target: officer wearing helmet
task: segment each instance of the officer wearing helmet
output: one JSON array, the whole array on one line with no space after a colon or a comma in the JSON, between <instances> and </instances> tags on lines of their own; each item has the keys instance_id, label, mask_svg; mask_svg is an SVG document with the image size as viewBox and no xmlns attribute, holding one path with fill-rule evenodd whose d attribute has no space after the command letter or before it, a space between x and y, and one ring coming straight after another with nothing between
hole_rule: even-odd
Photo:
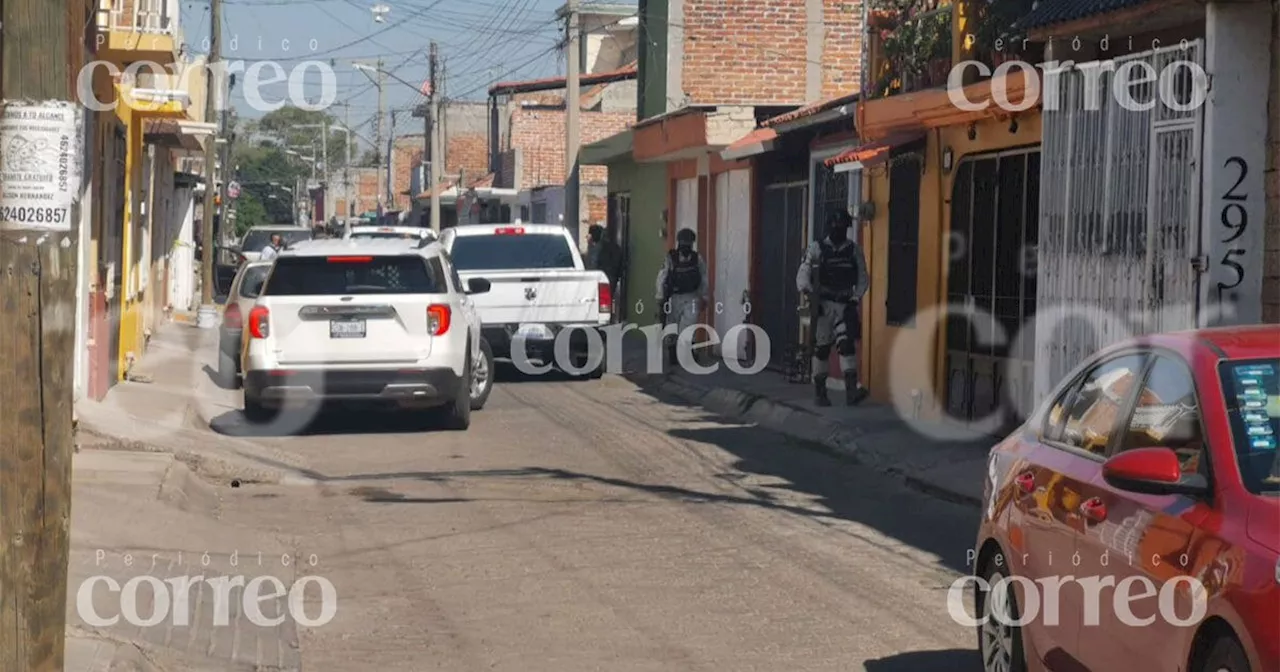
<instances>
[{"instance_id":1,"label":"officer wearing helmet","mask_svg":"<svg viewBox=\"0 0 1280 672\"><path fill-rule=\"evenodd\" d=\"M803 258L797 276L797 287L809 300L814 347L812 366L816 405L830 406L826 386L829 370L829 358L832 347L838 352L846 386L846 404L853 406L864 400L869 395L858 379L857 347L861 333L859 304L869 287L865 259L859 246L848 238L848 232L853 223L852 217L846 211L839 211L828 217L826 237L810 245Z\"/></svg>"},{"instance_id":2,"label":"officer wearing helmet","mask_svg":"<svg viewBox=\"0 0 1280 672\"><path fill-rule=\"evenodd\" d=\"M677 233L677 245L665 258L656 280L656 298L660 303L659 310L666 310L667 324L676 324L678 334L682 334L697 323L701 305L707 301L709 285L705 263L693 248L696 238L695 232L685 227ZM677 338L670 338L667 343L669 360L675 363Z\"/></svg>"}]
</instances>

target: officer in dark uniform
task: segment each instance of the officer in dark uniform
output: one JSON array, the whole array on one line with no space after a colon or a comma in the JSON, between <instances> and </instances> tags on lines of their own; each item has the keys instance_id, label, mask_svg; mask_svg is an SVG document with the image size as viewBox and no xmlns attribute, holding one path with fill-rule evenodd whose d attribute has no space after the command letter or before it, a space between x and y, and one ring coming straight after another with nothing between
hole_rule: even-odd
<instances>
[{"instance_id":1,"label":"officer in dark uniform","mask_svg":"<svg viewBox=\"0 0 1280 672\"><path fill-rule=\"evenodd\" d=\"M830 406L826 387L829 371L829 356L833 344L837 350L846 386L846 403L851 406L862 401L869 395L858 379L857 347L861 333L859 304L869 285L865 259L860 247L847 236L854 222L848 212L840 211L828 218L826 237L808 248L798 271L797 288L808 298L811 312L811 327L814 331L814 348L812 366L816 405Z\"/></svg>"},{"instance_id":2,"label":"officer in dark uniform","mask_svg":"<svg viewBox=\"0 0 1280 672\"><path fill-rule=\"evenodd\" d=\"M697 323L701 307L708 299L709 285L706 266L697 251L693 249L696 238L695 232L686 228L677 232L677 247L668 253L656 279L656 298L660 303L659 310L666 310L667 324L676 324L678 334L683 334ZM676 362L676 339L672 338L667 344L670 361Z\"/></svg>"}]
</instances>

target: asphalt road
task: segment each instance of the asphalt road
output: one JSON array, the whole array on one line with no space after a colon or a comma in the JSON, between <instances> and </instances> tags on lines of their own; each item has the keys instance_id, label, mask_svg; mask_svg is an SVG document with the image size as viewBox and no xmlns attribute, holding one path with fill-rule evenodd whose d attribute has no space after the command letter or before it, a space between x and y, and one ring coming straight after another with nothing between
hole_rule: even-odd
<instances>
[{"instance_id":1,"label":"asphalt road","mask_svg":"<svg viewBox=\"0 0 1280 672\"><path fill-rule=\"evenodd\" d=\"M327 577L338 590L338 612L328 625L301 633L303 670L354 670L563 672L640 670L949 672L980 669L973 632L954 623L946 610L947 587L965 568L966 550L973 542L978 511L906 489L896 481L795 444L768 431L722 423L700 410L654 398L625 380L523 379L507 374L466 433L441 433L406 417L322 415L308 431L296 436L256 436L253 442L297 455L320 486L248 486L229 491L223 520L283 534L295 544L298 557L318 560L304 571ZM223 432L254 435L230 415L214 421Z\"/></svg>"}]
</instances>

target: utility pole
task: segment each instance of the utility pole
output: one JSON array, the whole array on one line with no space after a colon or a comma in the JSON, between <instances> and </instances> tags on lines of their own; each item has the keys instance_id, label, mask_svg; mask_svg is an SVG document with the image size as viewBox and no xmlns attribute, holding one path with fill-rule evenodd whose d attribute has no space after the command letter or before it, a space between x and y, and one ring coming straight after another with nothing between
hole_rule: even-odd
<instances>
[{"instance_id":1,"label":"utility pole","mask_svg":"<svg viewBox=\"0 0 1280 672\"><path fill-rule=\"evenodd\" d=\"M579 170L580 120L580 82L579 63L580 55L579 0L568 0L567 50L566 55L567 72L566 81L567 92L566 99L566 180L564 194L565 201L564 205L565 221L576 233L580 227L580 174Z\"/></svg>"},{"instance_id":2,"label":"utility pole","mask_svg":"<svg viewBox=\"0 0 1280 672\"><path fill-rule=\"evenodd\" d=\"M202 301L197 323L200 328L211 329L217 327L217 314L214 304L216 245L214 226L215 202L218 193L216 172L217 146L217 133L206 139L205 154L205 186L202 233ZM221 94L221 83L215 75L218 71L215 65L221 58L221 34L222 0L211 0L210 7L210 52L208 58L208 68L205 121L213 123L217 110L216 106Z\"/></svg>"},{"instance_id":3,"label":"utility pole","mask_svg":"<svg viewBox=\"0 0 1280 672\"><path fill-rule=\"evenodd\" d=\"M393 177L395 169L394 162L394 152L396 133L397 110L391 110L391 123L389 136L385 150L387 158L386 162L387 170L386 197L389 210L394 210L395 203L394 190L395 186Z\"/></svg>"},{"instance_id":4,"label":"utility pole","mask_svg":"<svg viewBox=\"0 0 1280 672\"><path fill-rule=\"evenodd\" d=\"M322 132L323 191L323 212L321 213L321 224L324 223L323 217L327 216L332 217L332 209L330 197L332 193L332 186L330 178L330 170L328 150L328 142L329 128L326 116L326 120L321 122Z\"/></svg>"},{"instance_id":5,"label":"utility pole","mask_svg":"<svg viewBox=\"0 0 1280 672\"><path fill-rule=\"evenodd\" d=\"M379 217L383 214L384 182L382 146L383 118L385 112L384 81L383 62L381 58L377 63L375 84L378 92L378 109L375 129L375 145L374 152L376 157L377 179L377 213Z\"/></svg>"},{"instance_id":6,"label":"utility pole","mask_svg":"<svg viewBox=\"0 0 1280 672\"><path fill-rule=\"evenodd\" d=\"M441 183L440 176L443 171L443 165L441 161L442 123L439 116L440 108L440 83L438 75L438 45L433 41L430 46L430 110L427 116L431 137L429 144L430 206L430 221L432 230L438 233L441 229L441 213L439 187Z\"/></svg>"},{"instance_id":7,"label":"utility pole","mask_svg":"<svg viewBox=\"0 0 1280 672\"><path fill-rule=\"evenodd\" d=\"M345 136L344 150L344 198L348 213L344 213L344 217L350 217L354 215L355 211L355 205L352 198L350 175L350 167L354 148L351 141L350 124L350 107L349 103L343 102L344 114L344 128L348 130Z\"/></svg>"},{"instance_id":8,"label":"utility pole","mask_svg":"<svg viewBox=\"0 0 1280 672\"><path fill-rule=\"evenodd\" d=\"M5 215L18 216L32 204L42 219L0 220L0 292L0 448L0 659L0 670L60 670L64 668L72 456L74 452L73 404L76 298L81 181L90 171L78 149L84 122L76 100L75 75L84 64L84 48L77 39L84 27L80 4L66 0L10 0L3 5L4 40L0 43L0 96L5 100L0 151L7 150L17 138L48 143L48 164L19 162L42 181L0 182L0 189ZM65 184L59 185L59 164L71 169ZM54 196L33 205L31 196ZM21 173L8 176L21 181Z\"/></svg>"}]
</instances>

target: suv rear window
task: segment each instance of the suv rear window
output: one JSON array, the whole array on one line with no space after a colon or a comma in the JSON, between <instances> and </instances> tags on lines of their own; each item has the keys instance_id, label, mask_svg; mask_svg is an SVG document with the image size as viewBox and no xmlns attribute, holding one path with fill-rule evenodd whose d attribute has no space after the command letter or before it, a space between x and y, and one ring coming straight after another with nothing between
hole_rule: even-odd
<instances>
[{"instance_id":1,"label":"suv rear window","mask_svg":"<svg viewBox=\"0 0 1280 672\"><path fill-rule=\"evenodd\" d=\"M454 266L460 271L511 270L536 269L574 268L574 256L565 237L561 234L538 234L458 236L454 241L451 250Z\"/></svg>"},{"instance_id":2,"label":"suv rear window","mask_svg":"<svg viewBox=\"0 0 1280 672\"><path fill-rule=\"evenodd\" d=\"M418 256L365 256L307 257L284 257L277 259L263 292L264 296L354 295L385 294L437 294L448 293L443 273L437 259L428 263Z\"/></svg>"}]
</instances>

